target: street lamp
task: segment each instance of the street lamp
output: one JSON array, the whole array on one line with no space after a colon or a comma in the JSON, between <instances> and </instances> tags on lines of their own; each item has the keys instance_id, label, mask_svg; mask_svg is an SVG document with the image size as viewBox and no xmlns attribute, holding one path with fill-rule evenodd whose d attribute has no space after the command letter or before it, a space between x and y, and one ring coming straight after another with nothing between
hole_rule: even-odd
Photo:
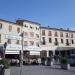
<instances>
[{"instance_id":1,"label":"street lamp","mask_svg":"<svg viewBox=\"0 0 75 75\"><path fill-rule=\"evenodd\" d=\"M7 42L5 42L4 45L3 54L3 58L5 58L5 51L7 46Z\"/></svg>"},{"instance_id":2,"label":"street lamp","mask_svg":"<svg viewBox=\"0 0 75 75\"><path fill-rule=\"evenodd\" d=\"M22 48L20 52L20 66L24 65L23 64L23 46L24 36L24 32L23 32L20 34L21 38L21 44Z\"/></svg>"}]
</instances>

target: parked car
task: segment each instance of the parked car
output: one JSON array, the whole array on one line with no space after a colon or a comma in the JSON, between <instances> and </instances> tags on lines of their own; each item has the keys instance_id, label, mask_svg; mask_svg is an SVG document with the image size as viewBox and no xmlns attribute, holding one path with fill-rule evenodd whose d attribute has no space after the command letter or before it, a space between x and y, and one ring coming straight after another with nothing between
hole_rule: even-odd
<instances>
[{"instance_id":1,"label":"parked car","mask_svg":"<svg viewBox=\"0 0 75 75\"><path fill-rule=\"evenodd\" d=\"M75 66L75 54L71 54L69 58L69 61L71 66Z\"/></svg>"}]
</instances>

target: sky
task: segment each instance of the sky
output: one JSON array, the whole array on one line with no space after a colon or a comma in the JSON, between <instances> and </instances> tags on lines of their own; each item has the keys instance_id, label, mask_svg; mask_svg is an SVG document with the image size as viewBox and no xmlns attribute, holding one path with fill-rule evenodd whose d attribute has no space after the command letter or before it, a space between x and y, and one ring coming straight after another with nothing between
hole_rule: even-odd
<instances>
[{"instance_id":1,"label":"sky","mask_svg":"<svg viewBox=\"0 0 75 75\"><path fill-rule=\"evenodd\" d=\"M0 19L3 19L15 22L17 19L25 19L40 23L42 26L47 26L45 27L49 26L55 28L65 28L63 29L69 28L75 30L75 0L0 0Z\"/></svg>"}]
</instances>

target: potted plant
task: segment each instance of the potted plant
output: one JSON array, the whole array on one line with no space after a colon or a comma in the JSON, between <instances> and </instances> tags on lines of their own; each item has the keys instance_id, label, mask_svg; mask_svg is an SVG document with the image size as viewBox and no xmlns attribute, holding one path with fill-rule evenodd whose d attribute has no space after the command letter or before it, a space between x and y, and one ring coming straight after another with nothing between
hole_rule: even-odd
<instances>
[{"instance_id":1,"label":"potted plant","mask_svg":"<svg viewBox=\"0 0 75 75\"><path fill-rule=\"evenodd\" d=\"M1 59L3 60L0 60L0 65L3 65L4 71L4 75L10 75L10 67L9 69L10 64L9 60L5 59Z\"/></svg>"},{"instance_id":2,"label":"potted plant","mask_svg":"<svg viewBox=\"0 0 75 75\"><path fill-rule=\"evenodd\" d=\"M53 66L53 58L52 57L48 57L47 60L47 66Z\"/></svg>"},{"instance_id":3,"label":"potted plant","mask_svg":"<svg viewBox=\"0 0 75 75\"><path fill-rule=\"evenodd\" d=\"M66 69L66 70L70 69L70 65L67 57L61 57L60 62L61 67L62 69Z\"/></svg>"}]
</instances>

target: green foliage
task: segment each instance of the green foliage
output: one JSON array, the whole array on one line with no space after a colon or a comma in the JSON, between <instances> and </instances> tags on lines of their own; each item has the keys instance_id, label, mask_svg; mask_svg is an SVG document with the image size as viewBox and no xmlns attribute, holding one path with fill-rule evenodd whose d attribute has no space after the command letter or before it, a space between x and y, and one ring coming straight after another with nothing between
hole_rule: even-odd
<instances>
[{"instance_id":1,"label":"green foliage","mask_svg":"<svg viewBox=\"0 0 75 75\"><path fill-rule=\"evenodd\" d=\"M68 64L68 58L66 57L62 57L60 62L62 63L60 64Z\"/></svg>"},{"instance_id":2,"label":"green foliage","mask_svg":"<svg viewBox=\"0 0 75 75\"><path fill-rule=\"evenodd\" d=\"M3 60L0 60L0 64L4 65L4 68L7 68L5 69L9 68L10 64L9 60L5 59L1 59Z\"/></svg>"}]
</instances>

